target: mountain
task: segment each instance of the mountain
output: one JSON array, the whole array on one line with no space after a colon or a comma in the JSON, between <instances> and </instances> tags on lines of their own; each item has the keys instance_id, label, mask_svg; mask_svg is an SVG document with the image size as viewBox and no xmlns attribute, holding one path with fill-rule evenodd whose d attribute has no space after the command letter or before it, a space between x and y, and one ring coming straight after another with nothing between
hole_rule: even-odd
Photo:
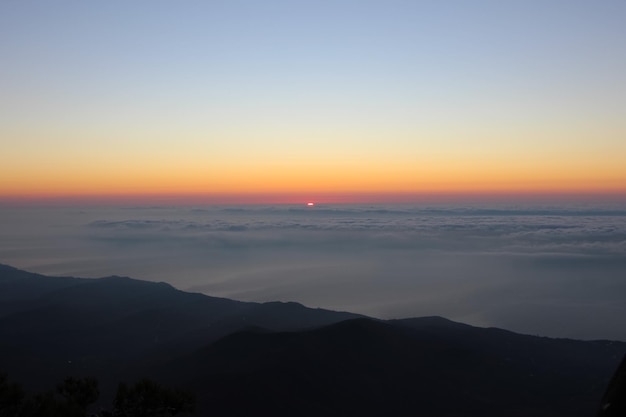
<instances>
[{"instance_id":1,"label":"mountain","mask_svg":"<svg viewBox=\"0 0 626 417\"><path fill-rule=\"evenodd\" d=\"M601 395L626 346L622 343L563 340L521 335L496 329L479 329L438 318L416 319L402 324L365 318L345 321L316 329L296 332L267 332L254 329L230 335L197 352L171 364L168 380L187 381L187 385L200 394L205 406L221 416L248 416L259 410L272 410L272 416L405 416L592 416L597 409Z\"/></svg>"},{"instance_id":2,"label":"mountain","mask_svg":"<svg viewBox=\"0 0 626 417\"><path fill-rule=\"evenodd\" d=\"M307 308L297 303L247 303L179 291L169 285L116 277L89 279L43 276L0 265L0 369L32 390L49 389L66 376L95 376L101 381L102 401L109 401L118 380L134 381L143 376L196 392L199 403L198 415L215 416L271 415L276 416L421 416L594 416L609 379L626 351L626 343L610 341L581 341L530 336L492 328L479 328L435 317L382 321L350 313Z\"/></svg>"},{"instance_id":3,"label":"mountain","mask_svg":"<svg viewBox=\"0 0 626 417\"><path fill-rule=\"evenodd\" d=\"M230 333L256 325L276 332L321 326L360 316L356 314L308 308L296 303L247 303L180 291L165 283L156 283L115 276L98 279L84 279L68 277L50 277L18 270L5 265L0 265L0 368L28 387L39 390L51 387L66 375L102 375L106 393L121 379L134 377L143 369L155 366L171 357L198 349Z\"/></svg>"}]
</instances>

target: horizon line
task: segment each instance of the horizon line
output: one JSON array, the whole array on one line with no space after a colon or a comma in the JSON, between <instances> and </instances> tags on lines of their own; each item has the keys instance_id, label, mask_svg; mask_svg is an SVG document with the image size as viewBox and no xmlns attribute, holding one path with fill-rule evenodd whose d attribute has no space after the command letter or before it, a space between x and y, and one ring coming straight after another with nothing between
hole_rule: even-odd
<instances>
[{"instance_id":1,"label":"horizon line","mask_svg":"<svg viewBox=\"0 0 626 417\"><path fill-rule=\"evenodd\" d=\"M626 203L626 191L587 190L581 191L540 190L517 191L493 190L491 191L434 191L400 192L303 192L266 193L260 192L220 193L113 193L91 194L0 195L0 206L54 206L95 205L114 206L130 204L137 205L218 205L293 204L304 204L311 202L318 204L378 204L431 203L477 202L492 203L509 201L514 202L596 202L600 201Z\"/></svg>"}]
</instances>

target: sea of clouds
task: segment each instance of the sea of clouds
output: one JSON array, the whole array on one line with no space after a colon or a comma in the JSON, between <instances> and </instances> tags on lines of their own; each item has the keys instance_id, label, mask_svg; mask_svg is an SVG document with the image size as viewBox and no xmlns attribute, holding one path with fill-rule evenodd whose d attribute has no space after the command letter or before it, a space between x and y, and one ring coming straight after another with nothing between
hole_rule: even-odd
<instances>
[{"instance_id":1,"label":"sea of clouds","mask_svg":"<svg viewBox=\"0 0 626 417\"><path fill-rule=\"evenodd\" d=\"M123 275L146 280L167 282L180 289L248 301L297 301L309 306L351 311L384 318L436 315L481 326L496 326L520 332L558 337L626 340L626 208L578 206L555 207L367 206L318 206L292 206L48 208L0 208L0 262L39 273L88 277Z\"/></svg>"}]
</instances>

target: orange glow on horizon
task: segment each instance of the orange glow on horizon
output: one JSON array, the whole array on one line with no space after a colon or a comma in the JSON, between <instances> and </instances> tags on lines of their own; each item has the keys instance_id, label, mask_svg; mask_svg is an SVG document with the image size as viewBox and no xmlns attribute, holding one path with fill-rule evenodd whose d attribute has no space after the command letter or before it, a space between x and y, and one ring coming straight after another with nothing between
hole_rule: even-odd
<instances>
[{"instance_id":1,"label":"orange glow on horizon","mask_svg":"<svg viewBox=\"0 0 626 417\"><path fill-rule=\"evenodd\" d=\"M442 201L477 199L528 198L545 198L551 196L626 196L626 174L619 154L610 158L580 163L547 160L540 161L519 159L473 161L461 159L383 160L379 161L343 160L298 161L230 160L221 164L219 160L208 162L174 160L131 164L129 160L114 166L90 164L85 161L65 164L54 161L25 170L16 162L9 162L0 168L0 203L57 202L86 202L108 204L144 203L149 204L305 204L310 201L318 203L346 203Z\"/></svg>"},{"instance_id":2,"label":"orange glow on horizon","mask_svg":"<svg viewBox=\"0 0 626 417\"><path fill-rule=\"evenodd\" d=\"M78 194L26 194L7 196L0 196L0 205L50 205L54 206L69 205L141 205L206 205L237 204L304 204L310 207L319 204L356 204L433 203L471 203L510 202L528 203L537 202L585 202L613 202L626 204L626 190L579 190L575 191L559 190L528 190L522 191L502 190L458 191L374 192L319 192L297 193L176 193ZM315 203L310 200L313 196Z\"/></svg>"},{"instance_id":3,"label":"orange glow on horizon","mask_svg":"<svg viewBox=\"0 0 626 417\"><path fill-rule=\"evenodd\" d=\"M18 177L8 175L0 180L0 196L39 195L180 194L265 193L297 193L301 191L338 193L345 192L371 193L388 192L394 193L433 192L475 192L504 191L519 192L538 191L585 192L591 190L606 192L621 192L626 190L626 174L606 167L602 170L588 171L552 171L545 169L527 172L494 166L486 166L471 169L463 167L452 169L419 166L413 167L391 165L387 167L355 167L328 169L324 168L295 170L227 169L218 172L195 170L184 171L174 170L131 172L126 170L101 172L58 171L44 172L31 171Z\"/></svg>"}]
</instances>

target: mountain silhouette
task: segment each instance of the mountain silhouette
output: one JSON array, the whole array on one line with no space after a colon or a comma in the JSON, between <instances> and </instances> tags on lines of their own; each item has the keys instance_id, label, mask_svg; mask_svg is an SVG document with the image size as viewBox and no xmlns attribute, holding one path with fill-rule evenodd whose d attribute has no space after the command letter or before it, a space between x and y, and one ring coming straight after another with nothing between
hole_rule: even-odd
<instances>
[{"instance_id":1,"label":"mountain silhouette","mask_svg":"<svg viewBox=\"0 0 626 417\"><path fill-rule=\"evenodd\" d=\"M115 276L98 279L84 279L68 277L50 277L23 271L0 264L0 368L28 387L38 390L47 389L67 375L101 375L104 397L113 390L120 379L129 378L170 358L197 349L233 332L253 326L258 326L273 330L291 330L320 326L360 316L356 314L308 308L296 303L247 303L180 291L165 283L156 283Z\"/></svg>"},{"instance_id":2,"label":"mountain silhouette","mask_svg":"<svg viewBox=\"0 0 626 417\"><path fill-rule=\"evenodd\" d=\"M523 335L496 328L479 328L437 317L427 317L384 321L350 313L308 308L296 303L248 303L180 291L169 285L120 277L93 279L42 276L0 264L0 369L32 391L48 389L66 376L95 376L101 381L102 401L108 402L118 381L133 381L145 376L196 392L199 407L196 415L217 416L273 415L280 416L591 416L596 412L606 386L626 350L626 343L611 341L580 341Z\"/></svg>"}]
</instances>

